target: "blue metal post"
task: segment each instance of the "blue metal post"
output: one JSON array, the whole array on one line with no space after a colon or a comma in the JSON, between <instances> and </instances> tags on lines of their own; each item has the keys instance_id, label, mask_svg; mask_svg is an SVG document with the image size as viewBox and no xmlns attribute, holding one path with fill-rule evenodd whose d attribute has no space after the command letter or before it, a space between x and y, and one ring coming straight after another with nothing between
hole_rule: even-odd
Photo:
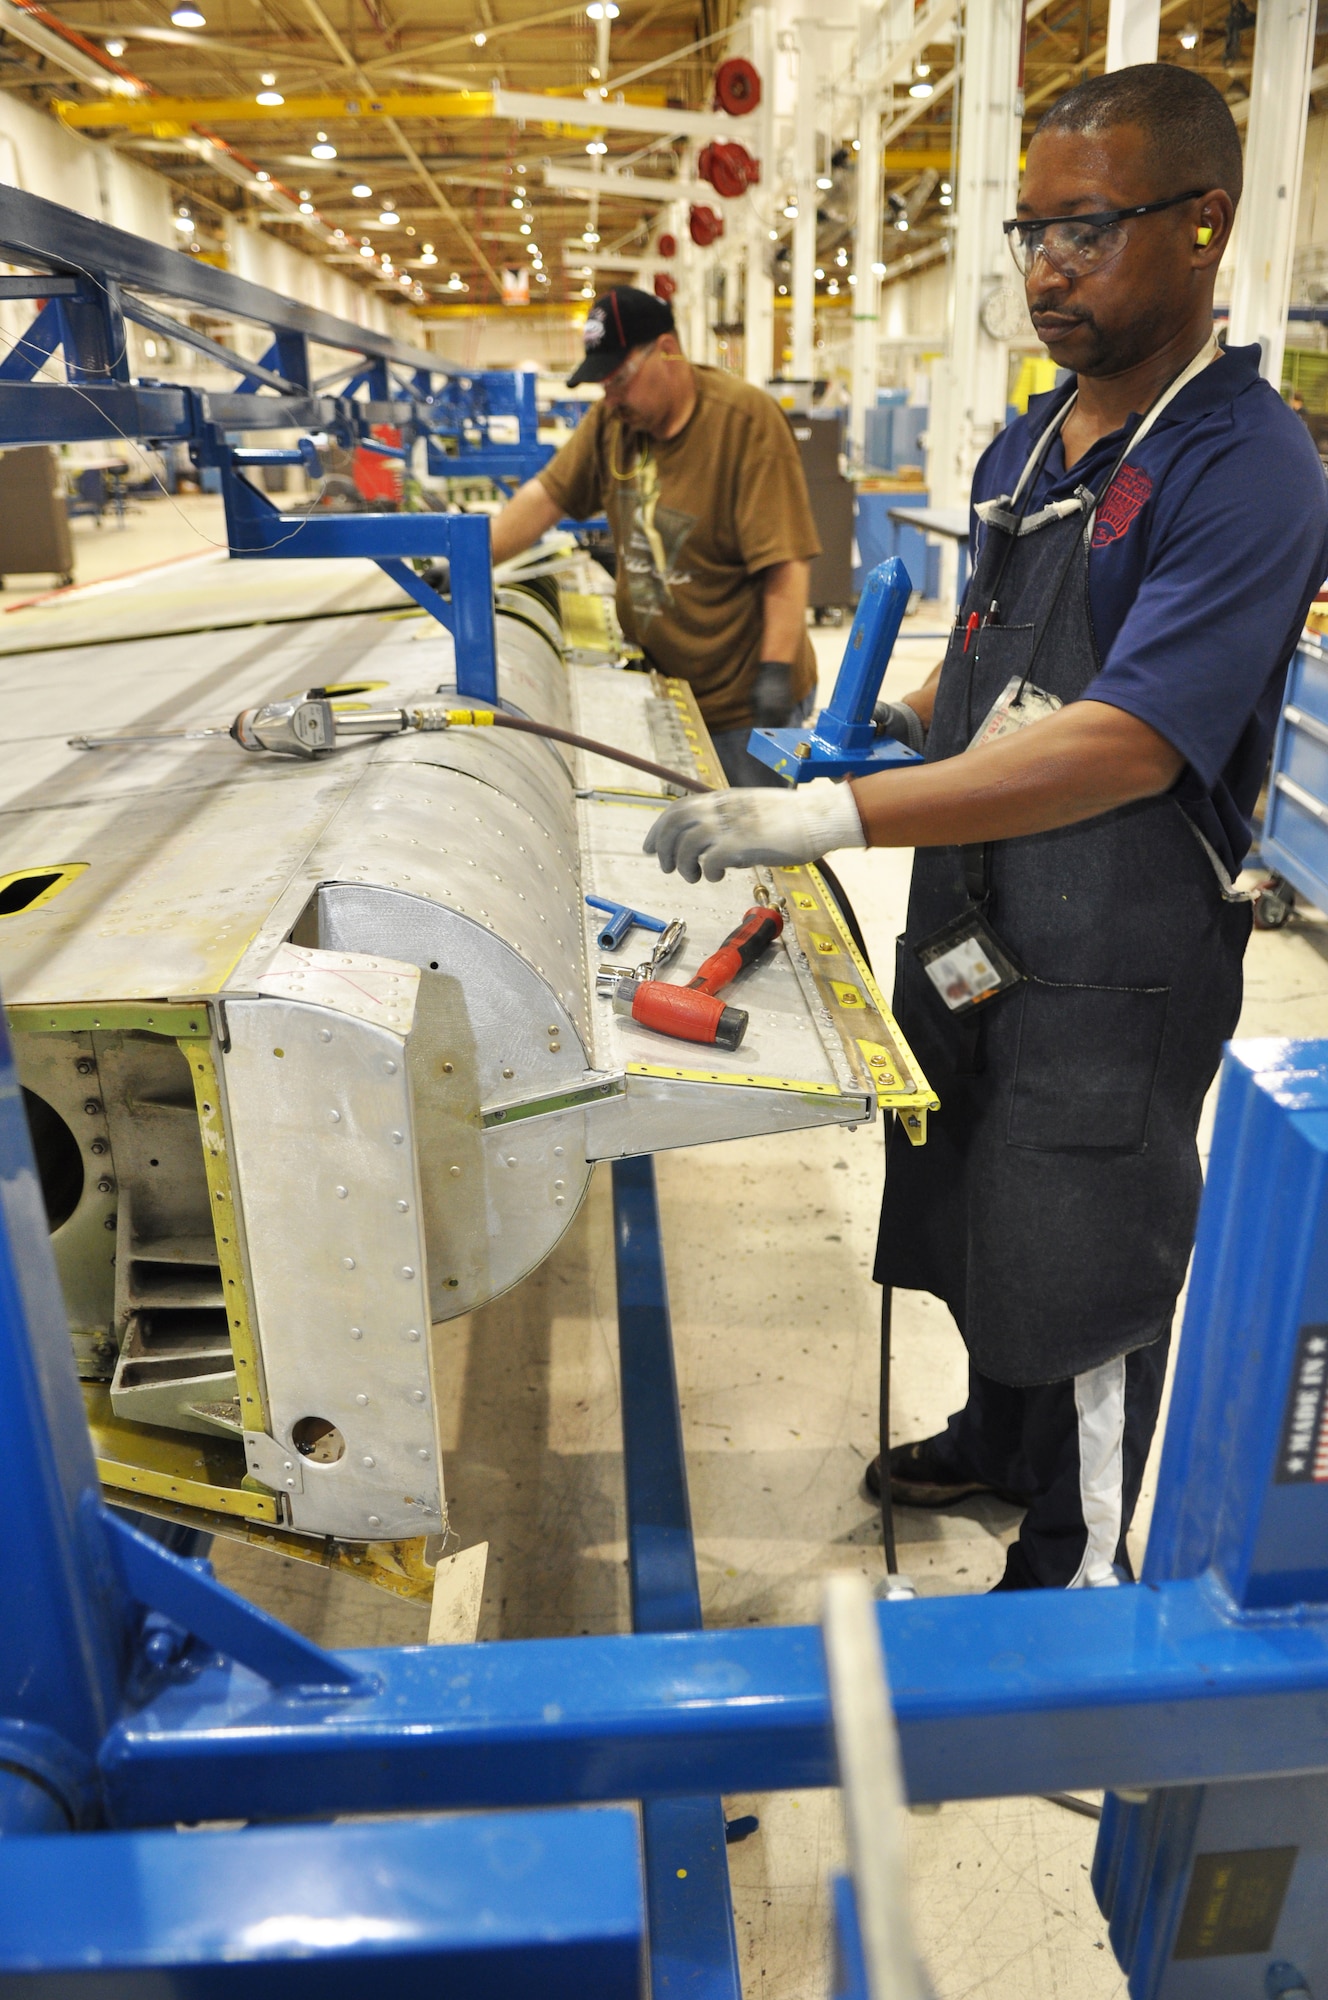
<instances>
[{"instance_id":1,"label":"blue metal post","mask_svg":"<svg viewBox=\"0 0 1328 2000\"><path fill-rule=\"evenodd\" d=\"M108 1562L102 1534L97 1479L26 1121L5 1025L0 1020L0 1450L5 1470L5 1529L0 1541L0 1600L9 1610L0 1623L0 1766L7 1767L0 1795L0 1832L90 1821L97 1811L96 1754L119 1708L119 1668L128 1646L128 1605Z\"/></svg>"},{"instance_id":2,"label":"blue metal post","mask_svg":"<svg viewBox=\"0 0 1328 2000\"><path fill-rule=\"evenodd\" d=\"M699 1631L702 1625L653 1161L647 1157L614 1162L613 1182L629 1570L635 1632ZM741 1989L727 1861L724 1814L719 1797L649 1800L642 1806L653 1987L655 1997L688 1995L700 2000L740 2000Z\"/></svg>"}]
</instances>

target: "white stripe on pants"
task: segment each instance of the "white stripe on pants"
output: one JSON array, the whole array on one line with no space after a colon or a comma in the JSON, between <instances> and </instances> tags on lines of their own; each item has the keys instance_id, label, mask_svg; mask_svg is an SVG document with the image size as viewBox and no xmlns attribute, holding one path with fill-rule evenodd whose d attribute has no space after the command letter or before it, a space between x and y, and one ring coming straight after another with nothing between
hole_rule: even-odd
<instances>
[{"instance_id":1,"label":"white stripe on pants","mask_svg":"<svg viewBox=\"0 0 1328 2000\"><path fill-rule=\"evenodd\" d=\"M1113 1566L1121 1533L1123 1502L1123 1444L1125 1413L1126 1358L1119 1357L1073 1379L1078 1425L1081 1506L1088 1534L1083 1559L1069 1587L1105 1587L1119 1582Z\"/></svg>"}]
</instances>

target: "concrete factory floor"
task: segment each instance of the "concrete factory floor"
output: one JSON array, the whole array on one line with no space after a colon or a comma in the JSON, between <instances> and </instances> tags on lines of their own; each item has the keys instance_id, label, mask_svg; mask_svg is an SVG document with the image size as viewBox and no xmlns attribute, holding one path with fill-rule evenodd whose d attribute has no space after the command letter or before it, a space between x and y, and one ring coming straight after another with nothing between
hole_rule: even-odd
<instances>
[{"instance_id":1,"label":"concrete factory floor","mask_svg":"<svg viewBox=\"0 0 1328 2000\"><path fill-rule=\"evenodd\" d=\"M691 1492L706 1621L714 1626L814 1621L823 1576L843 1567L881 1573L876 1519L859 1486L874 1449L878 1295L869 1277L882 1173L880 1126L714 1146L661 1156L658 1165ZM455 1548L490 1543L480 1639L611 1632L628 1628L609 1175L601 1172L562 1247L523 1287L479 1313L435 1330L444 1462ZM915 1930L939 2000L1116 2000L1125 1993L1088 1885L1094 1824L1036 1798L958 1805L909 1820ZM729 1800L729 1812L758 1813L760 1831L729 1851L747 2000L816 2000L830 1991L828 1874L844 1863L838 1795L808 1792ZM222 1578L328 1645L421 1642L426 1614L355 1582L222 1542L215 1559ZM1248 959L1243 1035L1328 1034L1328 923L1309 912L1279 934L1255 934ZM1000 1502L978 1499L944 1514L900 1514L900 1561L925 1595L984 1591L998 1577L1019 1517ZM946 1311L927 1296L900 1294L895 1304L895 1439L932 1433L963 1398L963 1349ZM845 855L834 862L858 908L877 969L888 970L906 899L908 855ZM907 624L887 684L896 696L921 681L940 651L941 611L928 605ZM149 516L117 535L131 563L149 562ZM827 695L846 631L815 633ZM1149 1481L1134 1540L1141 1551L1153 1484Z\"/></svg>"}]
</instances>

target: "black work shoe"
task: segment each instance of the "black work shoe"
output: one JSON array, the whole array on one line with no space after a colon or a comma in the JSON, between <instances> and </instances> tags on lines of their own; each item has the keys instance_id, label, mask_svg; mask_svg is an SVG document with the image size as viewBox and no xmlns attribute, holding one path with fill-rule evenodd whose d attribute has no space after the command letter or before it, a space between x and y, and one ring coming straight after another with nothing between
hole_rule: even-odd
<instances>
[{"instance_id":1,"label":"black work shoe","mask_svg":"<svg viewBox=\"0 0 1328 2000\"><path fill-rule=\"evenodd\" d=\"M899 1505L936 1509L944 1507L974 1495L992 1493L1014 1505L1027 1505L1024 1497L979 1480L957 1478L938 1448L946 1443L945 1434L892 1448L889 1455L892 1502ZM880 1457L868 1466L864 1478L866 1492L873 1500L880 1501Z\"/></svg>"}]
</instances>

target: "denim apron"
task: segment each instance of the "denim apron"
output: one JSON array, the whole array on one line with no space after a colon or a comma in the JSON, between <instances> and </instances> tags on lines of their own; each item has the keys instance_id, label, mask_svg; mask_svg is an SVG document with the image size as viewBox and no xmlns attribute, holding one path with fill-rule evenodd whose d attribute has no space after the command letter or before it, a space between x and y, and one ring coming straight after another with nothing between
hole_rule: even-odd
<instances>
[{"instance_id":1,"label":"denim apron","mask_svg":"<svg viewBox=\"0 0 1328 2000\"><path fill-rule=\"evenodd\" d=\"M896 974L894 1010L941 1102L924 1147L890 1145L874 1276L882 1285L929 1291L947 1303L980 1372L1014 1387L1064 1380L1153 1341L1168 1330L1189 1257L1202 1181L1195 1137L1203 1101L1239 1012L1251 907L1220 880L1220 865L1174 798L1163 794L1051 832L989 843L984 849L918 849ZM1018 506L1066 412L1041 437L1014 495L981 508L988 531L944 661L925 754L929 763L961 755L1010 681L1024 679L1066 705L1083 695L1101 668L1090 612L1087 562L1097 496L1087 490L1030 516ZM950 1013L913 948L976 903L1026 978L967 1013ZM993 621L971 624L996 595ZM1128 452L1164 405L1160 402L1134 435ZM1198 370L1199 356L1163 402Z\"/></svg>"}]
</instances>

